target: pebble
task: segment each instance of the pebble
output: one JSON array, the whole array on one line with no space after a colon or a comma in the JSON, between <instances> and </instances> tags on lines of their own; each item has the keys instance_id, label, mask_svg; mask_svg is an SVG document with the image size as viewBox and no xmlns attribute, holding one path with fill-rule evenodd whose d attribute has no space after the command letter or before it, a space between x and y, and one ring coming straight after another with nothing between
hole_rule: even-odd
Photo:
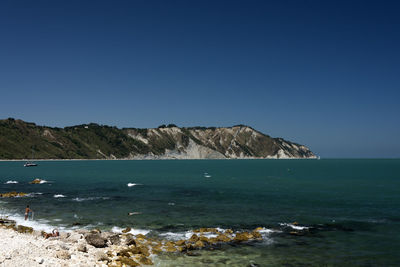
<instances>
[{"instance_id":1,"label":"pebble","mask_svg":"<svg viewBox=\"0 0 400 267\"><path fill-rule=\"evenodd\" d=\"M44 260L43 258L37 257L36 256L35 260L37 263L42 264L43 264Z\"/></svg>"}]
</instances>

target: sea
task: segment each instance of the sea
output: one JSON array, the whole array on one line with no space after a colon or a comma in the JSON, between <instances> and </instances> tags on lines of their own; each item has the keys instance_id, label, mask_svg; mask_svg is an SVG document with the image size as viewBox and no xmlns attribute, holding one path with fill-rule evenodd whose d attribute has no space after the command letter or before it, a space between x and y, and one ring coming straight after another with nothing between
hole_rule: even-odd
<instances>
[{"instance_id":1,"label":"sea","mask_svg":"<svg viewBox=\"0 0 400 267\"><path fill-rule=\"evenodd\" d=\"M164 253L153 259L156 266L400 266L400 159L393 159L252 160L114 160L38 161L38 167L24 167L21 161L0 161L0 193L15 191L29 193L26 197L0 198L0 216L8 216L22 224L48 231L56 228L62 231L70 231L78 228L99 229L118 232L127 227L131 227L134 234L140 233L164 239L177 240L190 237L194 229L202 227L213 227L238 231L249 231L262 226L262 239L243 243L222 244L212 249L197 250L190 253ZM29 204L33 212L27 222L23 220L25 206ZM36 177L45 181L40 184L29 184Z\"/></svg>"}]
</instances>

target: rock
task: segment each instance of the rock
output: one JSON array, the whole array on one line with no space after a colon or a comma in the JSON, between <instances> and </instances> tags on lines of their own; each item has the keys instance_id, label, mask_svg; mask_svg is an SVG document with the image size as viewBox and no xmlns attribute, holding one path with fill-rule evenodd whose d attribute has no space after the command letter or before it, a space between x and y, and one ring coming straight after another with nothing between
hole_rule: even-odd
<instances>
[{"instance_id":1,"label":"rock","mask_svg":"<svg viewBox=\"0 0 400 267\"><path fill-rule=\"evenodd\" d=\"M89 233L94 234L101 234L101 230L99 229L93 229L89 231L91 232Z\"/></svg>"},{"instance_id":2,"label":"rock","mask_svg":"<svg viewBox=\"0 0 400 267\"><path fill-rule=\"evenodd\" d=\"M79 244L77 247L77 249L78 251L86 253L88 251L86 246L83 244Z\"/></svg>"},{"instance_id":3,"label":"rock","mask_svg":"<svg viewBox=\"0 0 400 267\"><path fill-rule=\"evenodd\" d=\"M144 235L142 234L138 234L134 236L138 239L140 239L138 238L145 240L148 238Z\"/></svg>"},{"instance_id":4,"label":"rock","mask_svg":"<svg viewBox=\"0 0 400 267\"><path fill-rule=\"evenodd\" d=\"M236 242L242 242L247 241L253 238L252 234L251 234L247 232L243 232L241 233L237 233L233 240Z\"/></svg>"},{"instance_id":5,"label":"rock","mask_svg":"<svg viewBox=\"0 0 400 267\"><path fill-rule=\"evenodd\" d=\"M71 255L65 250L61 250L56 252L56 257L62 259L67 260L65 259L70 259L71 257Z\"/></svg>"},{"instance_id":6,"label":"rock","mask_svg":"<svg viewBox=\"0 0 400 267\"><path fill-rule=\"evenodd\" d=\"M177 250L177 248L176 248L174 243L169 241L170 242L165 243L164 248L167 252L176 252Z\"/></svg>"},{"instance_id":7,"label":"rock","mask_svg":"<svg viewBox=\"0 0 400 267\"><path fill-rule=\"evenodd\" d=\"M88 234L85 238L86 242L91 245L97 248L102 248L107 247L107 239L101 237L100 234Z\"/></svg>"},{"instance_id":8,"label":"rock","mask_svg":"<svg viewBox=\"0 0 400 267\"><path fill-rule=\"evenodd\" d=\"M44 261L44 259L39 257L37 257L34 259L38 264L42 264Z\"/></svg>"},{"instance_id":9,"label":"rock","mask_svg":"<svg viewBox=\"0 0 400 267\"><path fill-rule=\"evenodd\" d=\"M119 257L117 260L121 262L121 263L126 265L129 266L139 266L140 264L133 260L129 258L125 257Z\"/></svg>"},{"instance_id":10,"label":"rock","mask_svg":"<svg viewBox=\"0 0 400 267\"><path fill-rule=\"evenodd\" d=\"M130 257L135 253L130 252L132 251L128 249L124 249L122 250L118 252L117 251L117 256L126 257Z\"/></svg>"},{"instance_id":11,"label":"rock","mask_svg":"<svg viewBox=\"0 0 400 267\"><path fill-rule=\"evenodd\" d=\"M224 234L220 234L215 238L220 242L230 242L232 239L228 236Z\"/></svg>"},{"instance_id":12,"label":"rock","mask_svg":"<svg viewBox=\"0 0 400 267\"><path fill-rule=\"evenodd\" d=\"M179 252L183 252L187 250L186 244L185 244L181 246L178 246L176 247Z\"/></svg>"},{"instance_id":13,"label":"rock","mask_svg":"<svg viewBox=\"0 0 400 267\"><path fill-rule=\"evenodd\" d=\"M90 231L86 229L80 229L76 230L76 233L80 234L85 235L90 233Z\"/></svg>"},{"instance_id":14,"label":"rock","mask_svg":"<svg viewBox=\"0 0 400 267\"><path fill-rule=\"evenodd\" d=\"M102 251L98 251L95 253L95 257L96 261L108 261L110 260L107 255L103 252Z\"/></svg>"},{"instance_id":15,"label":"rock","mask_svg":"<svg viewBox=\"0 0 400 267\"><path fill-rule=\"evenodd\" d=\"M262 227L258 227L253 231L260 231L265 229Z\"/></svg>"},{"instance_id":16,"label":"rock","mask_svg":"<svg viewBox=\"0 0 400 267\"><path fill-rule=\"evenodd\" d=\"M0 197L8 198L15 197L22 197L27 195L26 193L13 191L12 192L4 193L0 193Z\"/></svg>"},{"instance_id":17,"label":"rock","mask_svg":"<svg viewBox=\"0 0 400 267\"><path fill-rule=\"evenodd\" d=\"M199 240L196 242L195 242L194 246L197 248L201 248L205 247L205 246L204 242L203 242Z\"/></svg>"},{"instance_id":18,"label":"rock","mask_svg":"<svg viewBox=\"0 0 400 267\"><path fill-rule=\"evenodd\" d=\"M137 254L142 254L148 257L149 255L150 257L149 249L147 247L143 246L139 246L134 249L136 249L140 252L138 253L134 253Z\"/></svg>"},{"instance_id":19,"label":"rock","mask_svg":"<svg viewBox=\"0 0 400 267\"><path fill-rule=\"evenodd\" d=\"M219 232L218 229L214 228L202 228L194 230L194 232L200 233L209 232L215 233Z\"/></svg>"},{"instance_id":20,"label":"rock","mask_svg":"<svg viewBox=\"0 0 400 267\"><path fill-rule=\"evenodd\" d=\"M158 254L162 252L162 244L160 243L154 246L152 246L152 253L154 254Z\"/></svg>"},{"instance_id":21,"label":"rock","mask_svg":"<svg viewBox=\"0 0 400 267\"><path fill-rule=\"evenodd\" d=\"M199 237L195 234L194 234L190 237L189 241L191 242L195 242L199 240Z\"/></svg>"},{"instance_id":22,"label":"rock","mask_svg":"<svg viewBox=\"0 0 400 267\"><path fill-rule=\"evenodd\" d=\"M127 229L122 230L122 233L127 233L131 231L131 228L129 227L125 228Z\"/></svg>"},{"instance_id":23,"label":"rock","mask_svg":"<svg viewBox=\"0 0 400 267\"><path fill-rule=\"evenodd\" d=\"M17 227L17 231L20 233L31 233L33 232L33 228L31 227L27 227L22 225L18 225Z\"/></svg>"},{"instance_id":24,"label":"rock","mask_svg":"<svg viewBox=\"0 0 400 267\"><path fill-rule=\"evenodd\" d=\"M227 231L226 229L224 233L227 234L233 234L233 230L231 229L227 229Z\"/></svg>"},{"instance_id":25,"label":"rock","mask_svg":"<svg viewBox=\"0 0 400 267\"><path fill-rule=\"evenodd\" d=\"M199 240L203 242L210 243L211 243L209 239L210 238L208 238L204 236L200 236Z\"/></svg>"},{"instance_id":26,"label":"rock","mask_svg":"<svg viewBox=\"0 0 400 267\"><path fill-rule=\"evenodd\" d=\"M189 244L186 244L186 253L188 253L188 251L194 250L198 248L194 245L196 244L191 243L187 243Z\"/></svg>"},{"instance_id":27,"label":"rock","mask_svg":"<svg viewBox=\"0 0 400 267\"><path fill-rule=\"evenodd\" d=\"M153 263L150 259L143 255L140 255L138 259L139 263L143 264L144 265L153 265Z\"/></svg>"},{"instance_id":28,"label":"rock","mask_svg":"<svg viewBox=\"0 0 400 267\"><path fill-rule=\"evenodd\" d=\"M209 237L208 241L210 244L214 244L214 245L220 241L216 238L214 237L210 238Z\"/></svg>"},{"instance_id":29,"label":"rock","mask_svg":"<svg viewBox=\"0 0 400 267\"><path fill-rule=\"evenodd\" d=\"M76 243L77 242L83 238L83 235L76 232L72 232L68 238L68 240Z\"/></svg>"},{"instance_id":30,"label":"rock","mask_svg":"<svg viewBox=\"0 0 400 267\"><path fill-rule=\"evenodd\" d=\"M16 223L16 221L5 218L0 218L0 224L3 226L15 225Z\"/></svg>"},{"instance_id":31,"label":"rock","mask_svg":"<svg viewBox=\"0 0 400 267\"><path fill-rule=\"evenodd\" d=\"M254 231L250 234L252 234L253 238L257 238L258 239L262 238L262 236L258 231Z\"/></svg>"},{"instance_id":32,"label":"rock","mask_svg":"<svg viewBox=\"0 0 400 267\"><path fill-rule=\"evenodd\" d=\"M177 248L173 246L167 246L169 247L165 247L165 251L170 252L176 252L177 250Z\"/></svg>"},{"instance_id":33,"label":"rock","mask_svg":"<svg viewBox=\"0 0 400 267\"><path fill-rule=\"evenodd\" d=\"M119 235L117 234L115 235L113 235L108 238L111 244L115 245L119 245L121 244L121 240ZM126 243L128 246L134 244L127 244L130 242L126 242ZM135 243L134 243L135 246L137 244ZM132 240L134 241L133 237Z\"/></svg>"},{"instance_id":34,"label":"rock","mask_svg":"<svg viewBox=\"0 0 400 267\"><path fill-rule=\"evenodd\" d=\"M179 246L180 246L184 245L186 241L184 240L179 240L174 243Z\"/></svg>"},{"instance_id":35,"label":"rock","mask_svg":"<svg viewBox=\"0 0 400 267\"><path fill-rule=\"evenodd\" d=\"M38 184L43 183L44 180L37 178L32 181L28 183L32 184Z\"/></svg>"},{"instance_id":36,"label":"rock","mask_svg":"<svg viewBox=\"0 0 400 267\"><path fill-rule=\"evenodd\" d=\"M132 235L130 235L126 237L125 241L125 245L129 246L133 245L136 246L136 242Z\"/></svg>"}]
</instances>

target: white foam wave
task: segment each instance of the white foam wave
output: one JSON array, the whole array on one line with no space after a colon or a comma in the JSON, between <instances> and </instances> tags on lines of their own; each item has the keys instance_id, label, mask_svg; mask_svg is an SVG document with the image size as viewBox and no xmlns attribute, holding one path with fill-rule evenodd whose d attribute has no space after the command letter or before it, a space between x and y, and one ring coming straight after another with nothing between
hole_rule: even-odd
<instances>
[{"instance_id":1,"label":"white foam wave","mask_svg":"<svg viewBox=\"0 0 400 267\"><path fill-rule=\"evenodd\" d=\"M294 224L286 223L280 223L279 225L287 227L290 227L295 230L304 230L309 229L309 227L303 226L299 226Z\"/></svg>"},{"instance_id":2,"label":"white foam wave","mask_svg":"<svg viewBox=\"0 0 400 267\"><path fill-rule=\"evenodd\" d=\"M169 202L168 205L173 206L176 204L172 202Z\"/></svg>"},{"instance_id":3,"label":"white foam wave","mask_svg":"<svg viewBox=\"0 0 400 267\"><path fill-rule=\"evenodd\" d=\"M201 232L201 233L190 230L185 232L169 232L161 233L160 236L161 236L167 239L167 240L176 241L184 239L189 239L191 238L193 234L200 235L201 235L208 238L213 238L217 237L220 233L223 233L227 230L222 228L217 228L215 229L219 231L217 232ZM264 228L262 230L258 230L262 236L263 241L265 244L269 244L273 243L273 241L270 236L271 233L275 232L279 232L280 231ZM239 232L234 233L235 234Z\"/></svg>"},{"instance_id":4,"label":"white foam wave","mask_svg":"<svg viewBox=\"0 0 400 267\"><path fill-rule=\"evenodd\" d=\"M129 187L138 186L136 185L140 185L142 184L132 183L128 183L127 186Z\"/></svg>"},{"instance_id":5,"label":"white foam wave","mask_svg":"<svg viewBox=\"0 0 400 267\"><path fill-rule=\"evenodd\" d=\"M33 219L32 221L31 217L27 220L25 220L23 216L16 214L10 214L12 215L8 215L8 218L15 221L17 225L22 225L26 226L31 227L35 230L39 231L43 231L50 232L54 229L56 229L64 231L66 230L65 227L61 226L56 226L48 224L48 220L38 219ZM34 212L33 215L35 215Z\"/></svg>"},{"instance_id":6,"label":"white foam wave","mask_svg":"<svg viewBox=\"0 0 400 267\"><path fill-rule=\"evenodd\" d=\"M10 180L4 183L5 184L15 184L20 183L18 181Z\"/></svg>"},{"instance_id":7,"label":"white foam wave","mask_svg":"<svg viewBox=\"0 0 400 267\"><path fill-rule=\"evenodd\" d=\"M41 195L44 193L38 192L32 192L30 193L29 193L25 196L28 197L36 197L37 195Z\"/></svg>"},{"instance_id":8,"label":"white foam wave","mask_svg":"<svg viewBox=\"0 0 400 267\"><path fill-rule=\"evenodd\" d=\"M99 200L99 199L106 200L111 198L109 197L81 197L83 198L79 197L75 197L77 198L73 198L72 201L81 202L86 201Z\"/></svg>"},{"instance_id":9,"label":"white foam wave","mask_svg":"<svg viewBox=\"0 0 400 267\"><path fill-rule=\"evenodd\" d=\"M260 229L262 230L258 230L259 233L264 234L269 234L275 232L280 232L280 231L264 228Z\"/></svg>"},{"instance_id":10,"label":"white foam wave","mask_svg":"<svg viewBox=\"0 0 400 267\"><path fill-rule=\"evenodd\" d=\"M67 196L60 194L56 194L52 197L57 198L64 198Z\"/></svg>"},{"instance_id":11,"label":"white foam wave","mask_svg":"<svg viewBox=\"0 0 400 267\"><path fill-rule=\"evenodd\" d=\"M181 240L186 238L185 233L179 233L168 232L164 233L161 233L160 236L164 237L169 240L176 241Z\"/></svg>"},{"instance_id":12,"label":"white foam wave","mask_svg":"<svg viewBox=\"0 0 400 267\"><path fill-rule=\"evenodd\" d=\"M151 230L139 229L132 229L127 233L130 233L134 235L143 234L143 235L147 235L150 231ZM112 232L117 233L122 233L122 229L123 230L125 229L120 227L114 226L111 230Z\"/></svg>"}]
</instances>

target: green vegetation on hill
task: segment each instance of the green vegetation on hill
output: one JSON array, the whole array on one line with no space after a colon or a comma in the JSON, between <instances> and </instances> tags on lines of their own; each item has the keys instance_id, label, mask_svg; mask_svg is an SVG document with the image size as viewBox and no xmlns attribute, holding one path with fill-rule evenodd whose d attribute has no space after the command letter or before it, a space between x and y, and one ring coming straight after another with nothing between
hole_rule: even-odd
<instances>
[{"instance_id":1,"label":"green vegetation on hill","mask_svg":"<svg viewBox=\"0 0 400 267\"><path fill-rule=\"evenodd\" d=\"M153 157L165 156L169 153L176 154L185 154L187 159L197 155L192 149L202 150L205 154L201 156L206 158L210 155L229 158L242 157L268 157L276 155L282 149L289 157L313 157L313 153L306 148L279 138L275 139L258 132L251 128L243 125L226 128L204 127L178 128L175 124L163 125L154 129L148 129L126 128L122 129L93 123L61 128L48 127L9 118L5 120L0 120L0 159L30 159L32 149L35 159L99 159ZM292 144L298 147L291 148Z\"/></svg>"}]
</instances>

